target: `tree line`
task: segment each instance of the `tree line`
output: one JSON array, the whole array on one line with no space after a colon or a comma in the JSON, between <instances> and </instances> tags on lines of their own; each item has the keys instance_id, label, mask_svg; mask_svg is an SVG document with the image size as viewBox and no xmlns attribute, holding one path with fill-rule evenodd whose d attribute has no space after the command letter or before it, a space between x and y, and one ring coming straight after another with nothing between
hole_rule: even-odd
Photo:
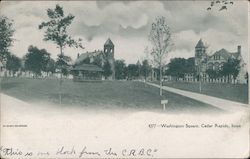
<instances>
[{"instance_id":1,"label":"tree line","mask_svg":"<svg viewBox=\"0 0 250 159\"><path fill-rule=\"evenodd\" d=\"M27 52L22 58L20 58L12 54L7 55L7 61L6 68L9 72L9 76L18 76L17 72L24 71L28 71L33 73L35 77L40 77L42 74L42 72L47 73L47 75L56 73L58 71L62 68L62 73L65 77L72 73L70 71L72 60L69 56L65 56L55 59L51 58L51 54L45 49L39 49L38 47L30 45ZM138 79L145 79L149 76L151 72L152 66L150 66L148 60L143 60L141 64L139 61L135 64L126 64L124 60L115 60L115 77L117 80L121 80L125 79L129 80ZM103 74L106 78L112 74L111 65L106 61L102 67L101 59L95 56L93 62L90 62L89 57L82 61L82 63L87 64L93 64L98 66L103 69Z\"/></svg>"},{"instance_id":2,"label":"tree line","mask_svg":"<svg viewBox=\"0 0 250 159\"><path fill-rule=\"evenodd\" d=\"M131 80L138 79L144 79L146 80L149 76L151 72L152 66L150 66L148 60L143 60L141 64L139 61L135 64L128 64L127 66L124 60L116 60L115 63L115 75L116 79L120 80L123 79Z\"/></svg>"},{"instance_id":3,"label":"tree line","mask_svg":"<svg viewBox=\"0 0 250 159\"><path fill-rule=\"evenodd\" d=\"M200 78L198 73L195 67L195 62L194 57L192 57L187 59L181 58L177 58L171 59L170 63L168 65L167 63L167 68L165 72L165 75L169 75L176 78L176 80L180 78L183 79L187 74L192 75L193 75L193 77L198 79ZM228 83L231 79L231 76L235 81L239 73L241 68L240 64L240 60L231 58L229 58L222 66L221 68L215 68L217 69L209 68L207 69L205 73L207 74L210 79L216 79L224 77L227 77L228 79ZM245 79L249 80L248 79L248 73L245 74Z\"/></svg>"}]
</instances>

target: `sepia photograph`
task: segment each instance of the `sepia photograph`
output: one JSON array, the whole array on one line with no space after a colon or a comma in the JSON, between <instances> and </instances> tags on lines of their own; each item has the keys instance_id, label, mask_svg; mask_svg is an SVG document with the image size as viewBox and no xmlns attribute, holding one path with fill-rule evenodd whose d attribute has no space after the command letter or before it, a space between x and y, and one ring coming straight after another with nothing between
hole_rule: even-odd
<instances>
[{"instance_id":1,"label":"sepia photograph","mask_svg":"<svg viewBox=\"0 0 250 159\"><path fill-rule=\"evenodd\" d=\"M55 158L59 159L64 158L246 158L250 157L249 134L249 87L248 83L249 63L249 0L175 0L141 0L135 1L129 0L43 1L11 1L5 0L0 2L0 139L0 158L29 158L36 159Z\"/></svg>"}]
</instances>

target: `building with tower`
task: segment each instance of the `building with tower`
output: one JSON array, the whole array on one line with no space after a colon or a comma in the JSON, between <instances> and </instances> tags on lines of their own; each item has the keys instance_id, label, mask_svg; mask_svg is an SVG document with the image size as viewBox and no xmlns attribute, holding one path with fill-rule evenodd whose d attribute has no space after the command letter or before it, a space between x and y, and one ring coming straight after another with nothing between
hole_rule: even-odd
<instances>
[{"instance_id":1,"label":"building with tower","mask_svg":"<svg viewBox=\"0 0 250 159\"><path fill-rule=\"evenodd\" d=\"M206 53L206 48L204 44L201 39L200 39L195 47L195 61L196 71L199 72L205 72L206 70L206 65L208 57L208 55Z\"/></svg>"},{"instance_id":2,"label":"building with tower","mask_svg":"<svg viewBox=\"0 0 250 159\"><path fill-rule=\"evenodd\" d=\"M111 70L112 71L111 75L106 78L110 80L115 80L115 68L114 63L115 65L114 52L114 45L110 38L108 38L108 40L104 43L104 47L103 50L96 50L92 52L86 52L78 55L72 68L71 71L72 72L74 81L96 80L101 80L105 79L103 72L104 72L103 67L104 66L106 62L108 62Z\"/></svg>"},{"instance_id":3,"label":"building with tower","mask_svg":"<svg viewBox=\"0 0 250 159\"><path fill-rule=\"evenodd\" d=\"M110 78L110 79L114 80L115 78L115 66L114 51L114 45L110 38L107 38L109 39L105 42L104 47L104 58L105 56L111 67L112 73L112 74Z\"/></svg>"},{"instance_id":4,"label":"building with tower","mask_svg":"<svg viewBox=\"0 0 250 159\"><path fill-rule=\"evenodd\" d=\"M241 46L237 46L237 48L236 52L230 52L223 48L210 55L207 54L207 48L204 44L202 40L203 39L200 39L195 47L195 65L196 73L201 81L208 82L228 82L228 80L233 81L233 77L231 75L228 79L228 77L218 77L215 79L211 79L207 73L207 70L212 70L217 71L222 70L224 64L230 60L231 59L235 59L239 60L239 62L240 70L235 82L240 83L246 83L246 81L245 76L247 71L246 66L246 64L243 59L241 53Z\"/></svg>"}]
</instances>

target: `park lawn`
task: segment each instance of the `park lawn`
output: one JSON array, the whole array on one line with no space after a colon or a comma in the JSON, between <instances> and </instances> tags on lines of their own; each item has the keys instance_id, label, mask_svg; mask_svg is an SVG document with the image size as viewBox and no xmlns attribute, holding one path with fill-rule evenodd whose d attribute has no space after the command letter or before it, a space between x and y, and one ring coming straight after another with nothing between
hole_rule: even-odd
<instances>
[{"instance_id":1,"label":"park lawn","mask_svg":"<svg viewBox=\"0 0 250 159\"><path fill-rule=\"evenodd\" d=\"M161 98L159 95L159 89L152 86L147 85L141 82L131 81L113 81L91 82L74 82L71 80L64 80L62 89L63 93L62 100L62 106L78 106L86 108L103 109L129 109L152 110L161 110L162 108L160 102ZM6 94L30 103L50 103L54 104L59 105L59 81L55 79L36 79L14 78L2 79L2 91ZM188 112L192 113L197 112L222 112L222 110L216 108L210 105L200 102L194 100L183 96L164 91L164 98L169 100L166 111L171 112Z\"/></svg>"},{"instance_id":2,"label":"park lawn","mask_svg":"<svg viewBox=\"0 0 250 159\"><path fill-rule=\"evenodd\" d=\"M243 103L248 104L248 85L246 84L240 84L218 83L202 83L201 86L201 93L204 94L220 98L227 99L229 100ZM181 82L164 82L163 85L180 89L195 92L200 93L199 84L200 83Z\"/></svg>"}]
</instances>

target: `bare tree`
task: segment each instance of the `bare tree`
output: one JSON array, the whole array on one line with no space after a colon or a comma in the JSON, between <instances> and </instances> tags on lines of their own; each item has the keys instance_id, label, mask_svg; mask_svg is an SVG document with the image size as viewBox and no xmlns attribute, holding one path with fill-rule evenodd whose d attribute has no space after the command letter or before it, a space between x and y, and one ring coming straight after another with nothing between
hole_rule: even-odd
<instances>
[{"instance_id":1,"label":"bare tree","mask_svg":"<svg viewBox=\"0 0 250 159\"><path fill-rule=\"evenodd\" d=\"M149 39L151 42L153 47L152 50L151 55L153 59L154 64L159 68L160 76L160 94L162 97L162 71L163 65L172 46L171 37L170 27L168 25L165 17L157 17L153 23L152 24L151 30L149 35Z\"/></svg>"}]
</instances>

